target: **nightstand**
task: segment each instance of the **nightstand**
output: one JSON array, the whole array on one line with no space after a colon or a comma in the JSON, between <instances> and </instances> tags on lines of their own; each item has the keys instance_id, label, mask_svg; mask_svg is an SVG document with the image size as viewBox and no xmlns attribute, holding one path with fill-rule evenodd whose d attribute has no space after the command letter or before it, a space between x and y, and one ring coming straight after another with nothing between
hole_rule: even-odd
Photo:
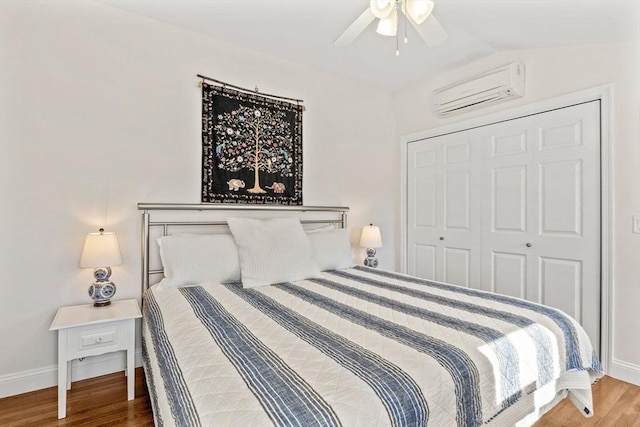
<instances>
[{"instance_id":1,"label":"nightstand","mask_svg":"<svg viewBox=\"0 0 640 427\"><path fill-rule=\"evenodd\" d=\"M71 388L71 378L70 365L72 360L122 350L126 350L126 367L128 400L133 400L135 379L134 372L135 330L135 319L142 317L137 299L111 301L110 306L100 307L95 307L91 304L62 307L58 309L57 313L50 327L50 331L58 330L58 418L66 418L66 406L67 390Z\"/></svg>"}]
</instances>

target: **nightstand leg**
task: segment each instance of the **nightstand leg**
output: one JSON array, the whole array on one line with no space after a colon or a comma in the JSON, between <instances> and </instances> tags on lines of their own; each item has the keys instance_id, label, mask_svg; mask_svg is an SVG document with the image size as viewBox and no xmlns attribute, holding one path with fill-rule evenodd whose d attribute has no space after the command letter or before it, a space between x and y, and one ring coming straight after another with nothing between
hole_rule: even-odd
<instances>
[{"instance_id":1,"label":"nightstand leg","mask_svg":"<svg viewBox=\"0 0 640 427\"><path fill-rule=\"evenodd\" d=\"M67 330L59 330L58 349L58 418L61 419L66 417L66 405L68 373L67 348Z\"/></svg>"},{"instance_id":2,"label":"nightstand leg","mask_svg":"<svg viewBox=\"0 0 640 427\"><path fill-rule=\"evenodd\" d=\"M135 396L135 392L134 388L135 384L135 365L134 360L135 338L135 323L133 319L128 323L130 323L128 335L127 356L127 364L126 368L127 378L127 384L128 400L133 400Z\"/></svg>"},{"instance_id":3,"label":"nightstand leg","mask_svg":"<svg viewBox=\"0 0 640 427\"><path fill-rule=\"evenodd\" d=\"M71 389L71 385L72 369L72 361L68 361L66 365L67 369L66 382L66 389L69 390Z\"/></svg>"}]
</instances>

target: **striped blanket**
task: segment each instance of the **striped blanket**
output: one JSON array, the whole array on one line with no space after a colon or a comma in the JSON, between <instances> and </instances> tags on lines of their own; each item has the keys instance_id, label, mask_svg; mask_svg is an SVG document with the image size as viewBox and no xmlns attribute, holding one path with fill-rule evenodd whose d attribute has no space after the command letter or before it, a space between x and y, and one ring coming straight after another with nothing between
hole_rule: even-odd
<instances>
[{"instance_id":1,"label":"striped blanket","mask_svg":"<svg viewBox=\"0 0 640 427\"><path fill-rule=\"evenodd\" d=\"M590 385L602 374L586 334L576 321L557 310L523 300L363 267L324 272L322 278L250 289L234 284L215 284L173 289L151 288L144 297L143 356L156 424L183 426L444 426L527 425L566 394L586 417L592 414Z\"/></svg>"}]
</instances>

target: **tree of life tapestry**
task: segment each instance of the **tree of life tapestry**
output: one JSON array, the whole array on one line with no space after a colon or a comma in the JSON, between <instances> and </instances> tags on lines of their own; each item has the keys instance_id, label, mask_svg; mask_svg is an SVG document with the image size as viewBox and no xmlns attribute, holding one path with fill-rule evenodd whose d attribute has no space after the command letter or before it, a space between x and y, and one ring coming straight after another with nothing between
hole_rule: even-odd
<instances>
[{"instance_id":1,"label":"tree of life tapestry","mask_svg":"<svg viewBox=\"0 0 640 427\"><path fill-rule=\"evenodd\" d=\"M202 202L302 205L302 105L287 102L202 82L202 141L203 147L202 164Z\"/></svg>"}]
</instances>

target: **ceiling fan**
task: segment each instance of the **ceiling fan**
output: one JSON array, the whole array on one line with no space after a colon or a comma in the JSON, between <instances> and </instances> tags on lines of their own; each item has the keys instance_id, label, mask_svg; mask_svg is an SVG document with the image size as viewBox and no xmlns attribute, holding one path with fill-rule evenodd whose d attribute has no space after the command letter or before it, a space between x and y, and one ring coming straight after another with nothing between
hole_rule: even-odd
<instances>
[{"instance_id":1,"label":"ceiling fan","mask_svg":"<svg viewBox=\"0 0 640 427\"><path fill-rule=\"evenodd\" d=\"M371 0L368 8L335 40L334 44L338 46L346 46L353 42L375 19L379 19L376 31L379 35L394 36L398 39L398 18L401 13L405 18L404 32L405 30L404 40L407 44L407 22L408 20L428 46L435 46L444 42L447 37L447 33L432 13L435 3L431 0ZM399 55L398 45L395 54Z\"/></svg>"}]
</instances>

